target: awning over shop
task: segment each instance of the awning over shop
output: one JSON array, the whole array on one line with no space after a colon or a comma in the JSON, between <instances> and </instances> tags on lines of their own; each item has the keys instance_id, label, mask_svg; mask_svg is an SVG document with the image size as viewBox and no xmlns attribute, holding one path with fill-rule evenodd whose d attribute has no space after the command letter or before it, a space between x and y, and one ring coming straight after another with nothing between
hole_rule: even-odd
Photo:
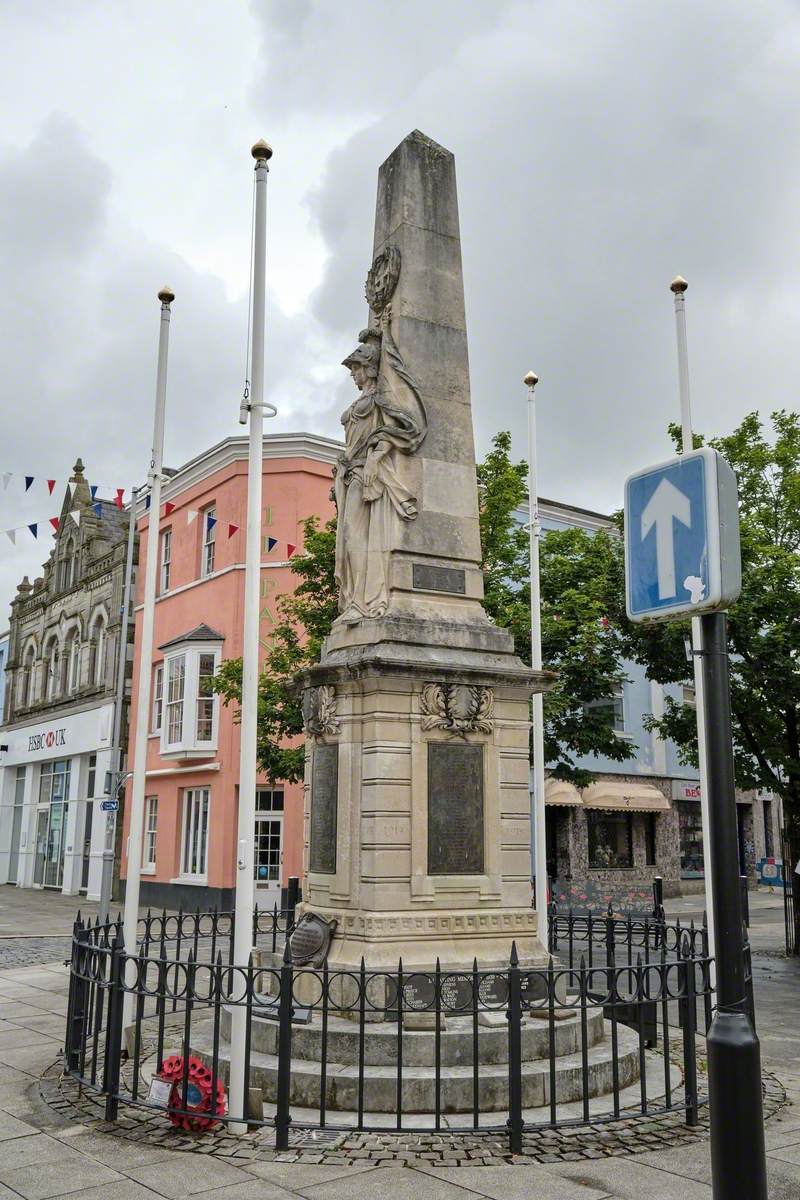
<instances>
[{"instance_id":1,"label":"awning over shop","mask_svg":"<svg viewBox=\"0 0 800 1200\"><path fill-rule=\"evenodd\" d=\"M602 780L591 785L583 792L583 804L585 808L645 812L654 812L669 811L671 807L670 800L659 790L653 786L643 783L634 783L622 781Z\"/></svg>"},{"instance_id":2,"label":"awning over shop","mask_svg":"<svg viewBox=\"0 0 800 1200\"><path fill-rule=\"evenodd\" d=\"M556 779L548 779L545 783L545 805L566 806L581 806L581 797L579 791L574 785L564 780Z\"/></svg>"}]
</instances>

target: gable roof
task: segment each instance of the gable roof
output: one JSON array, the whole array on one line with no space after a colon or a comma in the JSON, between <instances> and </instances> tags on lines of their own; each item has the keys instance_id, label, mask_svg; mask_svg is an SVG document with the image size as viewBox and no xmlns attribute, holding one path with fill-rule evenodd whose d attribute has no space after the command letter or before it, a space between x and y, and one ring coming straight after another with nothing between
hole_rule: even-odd
<instances>
[{"instance_id":1,"label":"gable roof","mask_svg":"<svg viewBox=\"0 0 800 1200\"><path fill-rule=\"evenodd\" d=\"M204 623L187 632L174 638L158 647L162 651L184 643L217 641L222 642L225 640L224 635Z\"/></svg>"}]
</instances>

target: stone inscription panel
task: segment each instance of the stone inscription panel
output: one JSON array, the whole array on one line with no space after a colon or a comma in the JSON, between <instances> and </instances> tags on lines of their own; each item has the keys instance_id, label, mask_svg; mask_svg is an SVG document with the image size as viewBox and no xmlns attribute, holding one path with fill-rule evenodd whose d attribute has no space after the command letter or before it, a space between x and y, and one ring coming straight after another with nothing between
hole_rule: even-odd
<instances>
[{"instance_id":1,"label":"stone inscription panel","mask_svg":"<svg viewBox=\"0 0 800 1200\"><path fill-rule=\"evenodd\" d=\"M429 875L446 874L484 874L484 791L483 746L451 742L430 742L428 746L428 871Z\"/></svg>"},{"instance_id":2,"label":"stone inscription panel","mask_svg":"<svg viewBox=\"0 0 800 1200\"><path fill-rule=\"evenodd\" d=\"M316 744L313 750L311 792L310 825L310 871L333 875L336 871L337 799L338 791L338 744Z\"/></svg>"},{"instance_id":3,"label":"stone inscription panel","mask_svg":"<svg viewBox=\"0 0 800 1200\"><path fill-rule=\"evenodd\" d=\"M413 563L412 585L414 589L464 595L466 591L465 574L464 569L443 567L430 564Z\"/></svg>"}]
</instances>

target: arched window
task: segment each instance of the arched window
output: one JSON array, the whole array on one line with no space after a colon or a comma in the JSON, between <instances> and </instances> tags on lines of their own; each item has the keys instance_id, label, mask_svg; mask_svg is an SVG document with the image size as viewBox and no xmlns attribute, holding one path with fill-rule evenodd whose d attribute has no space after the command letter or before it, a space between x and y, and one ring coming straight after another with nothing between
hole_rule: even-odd
<instances>
[{"instance_id":1,"label":"arched window","mask_svg":"<svg viewBox=\"0 0 800 1200\"><path fill-rule=\"evenodd\" d=\"M26 651L23 660L18 693L18 704L23 707L33 703L33 682L36 654L35 647L32 643Z\"/></svg>"},{"instance_id":2,"label":"arched window","mask_svg":"<svg viewBox=\"0 0 800 1200\"><path fill-rule=\"evenodd\" d=\"M79 631L75 627L68 636L65 643L63 667L64 673L64 689L69 695L77 691L79 684L79 668L80 650Z\"/></svg>"},{"instance_id":3,"label":"arched window","mask_svg":"<svg viewBox=\"0 0 800 1200\"><path fill-rule=\"evenodd\" d=\"M67 590L73 585L77 576L77 551L75 538L71 536L66 539L59 564L58 583L59 590Z\"/></svg>"},{"instance_id":4,"label":"arched window","mask_svg":"<svg viewBox=\"0 0 800 1200\"><path fill-rule=\"evenodd\" d=\"M53 700L59 695L61 682L60 673L60 666L61 658L57 639L53 638L48 644L44 655L45 667L45 676L44 695L47 700Z\"/></svg>"},{"instance_id":5,"label":"arched window","mask_svg":"<svg viewBox=\"0 0 800 1200\"><path fill-rule=\"evenodd\" d=\"M107 638L105 621L102 614L98 614L92 625L90 633L90 661L89 678L91 683L97 685L102 684L105 680L105 666Z\"/></svg>"}]
</instances>

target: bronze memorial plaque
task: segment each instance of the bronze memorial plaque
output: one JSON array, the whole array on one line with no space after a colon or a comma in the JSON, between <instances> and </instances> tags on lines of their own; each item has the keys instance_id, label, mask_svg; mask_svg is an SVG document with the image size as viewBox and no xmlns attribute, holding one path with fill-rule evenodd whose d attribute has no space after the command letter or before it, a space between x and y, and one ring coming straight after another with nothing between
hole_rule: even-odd
<instances>
[{"instance_id":1,"label":"bronze memorial plaque","mask_svg":"<svg viewBox=\"0 0 800 1200\"><path fill-rule=\"evenodd\" d=\"M430 742L428 746L428 874L482 874L484 870L484 809L483 746L451 742Z\"/></svg>"},{"instance_id":2,"label":"bronze memorial plaque","mask_svg":"<svg viewBox=\"0 0 800 1200\"><path fill-rule=\"evenodd\" d=\"M437 566L432 564L414 563L412 574L412 585L414 589L464 595L466 591L465 574L464 569Z\"/></svg>"},{"instance_id":3,"label":"bronze memorial plaque","mask_svg":"<svg viewBox=\"0 0 800 1200\"><path fill-rule=\"evenodd\" d=\"M334 875L336 869L337 802L338 786L338 744L316 744L313 749L310 816L310 871Z\"/></svg>"}]
</instances>

